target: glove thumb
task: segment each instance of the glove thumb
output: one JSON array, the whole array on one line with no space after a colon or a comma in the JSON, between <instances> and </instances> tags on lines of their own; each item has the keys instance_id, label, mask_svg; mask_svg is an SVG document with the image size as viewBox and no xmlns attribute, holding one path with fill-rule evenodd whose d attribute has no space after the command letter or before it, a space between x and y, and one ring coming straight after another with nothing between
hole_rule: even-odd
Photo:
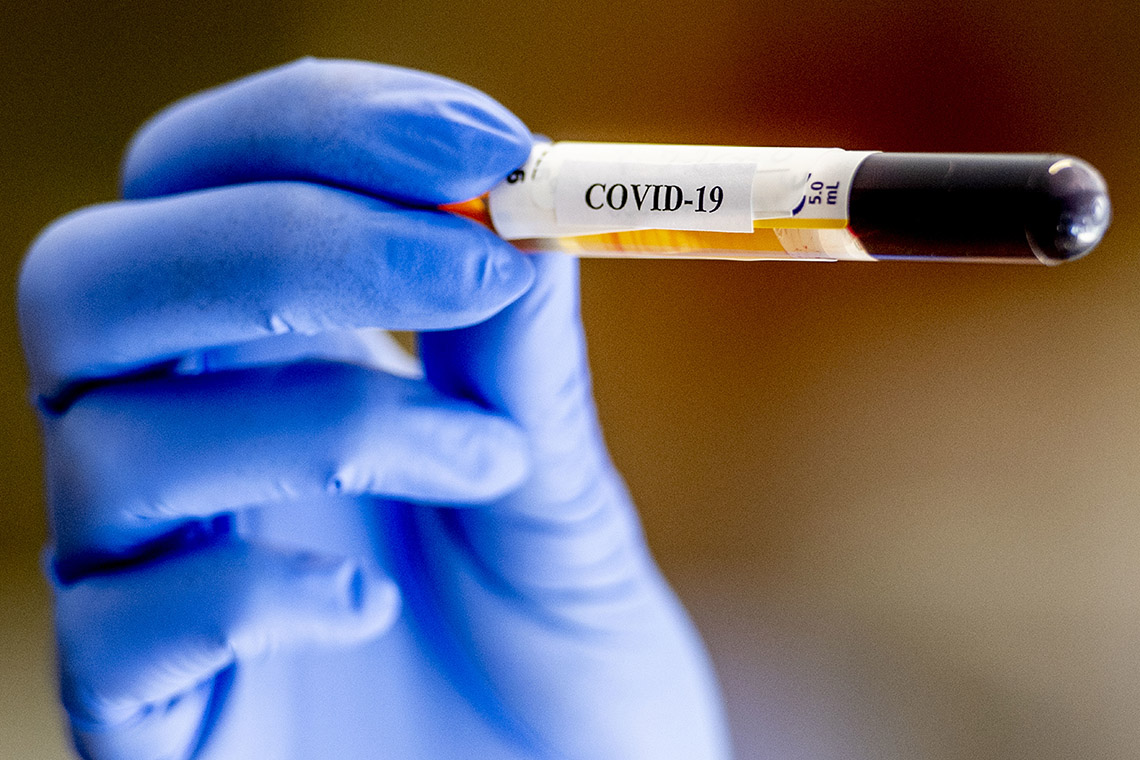
<instances>
[{"instance_id":1,"label":"glove thumb","mask_svg":"<svg viewBox=\"0 0 1140 760\"><path fill-rule=\"evenodd\" d=\"M568 592L595 591L642 576L650 565L636 514L606 452L593 403L584 335L580 318L577 260L565 255L535 255L536 278L529 292L490 319L471 327L421 335L421 354L428 379L446 393L480 403L511 418L523 429L531 455L531 477L516 491L488 509L464 512L456 518L464 537L488 569L492 569L508 587L531 598L550 599Z\"/></svg>"}]
</instances>

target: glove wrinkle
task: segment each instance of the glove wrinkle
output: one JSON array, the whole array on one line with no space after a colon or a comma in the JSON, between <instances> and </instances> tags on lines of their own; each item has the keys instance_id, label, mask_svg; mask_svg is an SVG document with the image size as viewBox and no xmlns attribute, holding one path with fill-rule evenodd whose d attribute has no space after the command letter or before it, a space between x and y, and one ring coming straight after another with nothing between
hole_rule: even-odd
<instances>
[{"instance_id":1,"label":"glove wrinkle","mask_svg":"<svg viewBox=\"0 0 1140 760\"><path fill-rule=\"evenodd\" d=\"M190 744L190 750L187 756L187 760L196 760L203 751L213 733L214 728L221 716L228 696L233 686L237 671L237 663L235 662L217 673L212 680L209 698L196 736Z\"/></svg>"},{"instance_id":2,"label":"glove wrinkle","mask_svg":"<svg viewBox=\"0 0 1140 760\"><path fill-rule=\"evenodd\" d=\"M594 639L600 643L605 639L615 640L623 637L622 631L631 616L636 617L650 590L637 574L619 575L592 583L575 583L567 579L565 588L559 589L523 586L529 579L525 573L511 580L505 575L504 568L495 566L494 558L477 548L468 533L464 514L453 510L439 512L439 524L485 590L514 605L522 616L540 625L552 634L572 640ZM625 548L615 545L611 556L601 560L606 563L625 564ZM614 611L625 611L624 619L617 620Z\"/></svg>"},{"instance_id":3,"label":"glove wrinkle","mask_svg":"<svg viewBox=\"0 0 1140 760\"><path fill-rule=\"evenodd\" d=\"M169 377L176 373L180 360L170 359L111 376L82 378L77 378L65 384L54 394L36 396L35 405L42 415L48 418L62 417L75 403L85 396L100 389L139 382L145 382Z\"/></svg>"},{"instance_id":4,"label":"glove wrinkle","mask_svg":"<svg viewBox=\"0 0 1140 760\"><path fill-rule=\"evenodd\" d=\"M387 511L386 526L400 550L393 559L392 575L400 589L406 618L439 669L447 674L450 681L488 725L494 728L504 742L521 750L528 756L553 759L557 757L546 747L532 728L521 723L494 691L492 678L479 666L482 660L478 652L471 651L464 636L459 633L463 626L440 602L437 566L431 561L429 543L424 534L423 521L435 520L448 510L428 511L417 505L393 503Z\"/></svg>"}]
</instances>

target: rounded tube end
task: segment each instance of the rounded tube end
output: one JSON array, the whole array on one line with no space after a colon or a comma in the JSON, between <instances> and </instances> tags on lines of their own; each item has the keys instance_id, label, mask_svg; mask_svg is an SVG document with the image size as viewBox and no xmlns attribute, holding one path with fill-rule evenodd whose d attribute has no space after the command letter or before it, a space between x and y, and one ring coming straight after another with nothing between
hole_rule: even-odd
<instances>
[{"instance_id":1,"label":"rounded tube end","mask_svg":"<svg viewBox=\"0 0 1140 760\"><path fill-rule=\"evenodd\" d=\"M1032 212L1026 220L1026 235L1033 252L1043 263L1052 265L1081 258L1099 244L1108 228L1111 218L1111 208L1106 184L1102 176L1088 163L1074 157L1060 157L1031 179L1032 190L1044 196L1041 202L1034 204Z\"/></svg>"}]
</instances>

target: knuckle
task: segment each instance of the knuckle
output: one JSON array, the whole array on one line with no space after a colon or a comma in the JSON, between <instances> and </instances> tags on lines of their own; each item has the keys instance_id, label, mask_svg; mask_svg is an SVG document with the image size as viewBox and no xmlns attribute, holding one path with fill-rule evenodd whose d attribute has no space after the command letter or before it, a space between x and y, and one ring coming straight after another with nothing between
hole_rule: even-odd
<instances>
[{"instance_id":1,"label":"knuckle","mask_svg":"<svg viewBox=\"0 0 1140 760\"><path fill-rule=\"evenodd\" d=\"M146 443L135 441L123 424L130 416L115 413L115 406L108 410L97 392L80 398L60 417L45 421L45 433L47 495L58 537L70 541L82 540L85 535L96 533L106 534L108 527L126 524L140 518L157 517L161 512L161 504L147 502L142 494L131 495L129 472L146 471ZM135 468L124 468L123 462L135 462Z\"/></svg>"},{"instance_id":2,"label":"knuckle","mask_svg":"<svg viewBox=\"0 0 1140 760\"><path fill-rule=\"evenodd\" d=\"M18 278L17 293L21 322L25 328L30 321L40 326L51 321L42 319L44 312L58 307L61 286L66 283L69 266L75 249L84 247L85 228L92 209L81 209L58 219L45 228L31 245L23 261Z\"/></svg>"},{"instance_id":3,"label":"knuckle","mask_svg":"<svg viewBox=\"0 0 1140 760\"><path fill-rule=\"evenodd\" d=\"M48 436L45 441L48 497L57 531L63 531L66 537L75 532L85 532L83 526L90 527L102 521L93 514L102 511L99 507L105 500L105 495L117 479L116 473L121 467L121 462L115 463L118 451L113 430L97 424L93 426L88 410L77 404L60 418L49 422ZM98 445L93 445L92 432L98 430Z\"/></svg>"}]
</instances>

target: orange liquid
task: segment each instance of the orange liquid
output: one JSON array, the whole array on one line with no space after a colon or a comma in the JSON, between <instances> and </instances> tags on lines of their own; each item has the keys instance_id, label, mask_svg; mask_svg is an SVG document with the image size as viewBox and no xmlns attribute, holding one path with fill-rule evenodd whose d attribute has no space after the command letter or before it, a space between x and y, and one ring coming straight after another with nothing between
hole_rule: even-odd
<instances>
[{"instance_id":1,"label":"orange liquid","mask_svg":"<svg viewBox=\"0 0 1140 760\"><path fill-rule=\"evenodd\" d=\"M695 231L650 229L550 238L523 239L510 241L524 251L558 251L586 257L643 258L707 258L749 260L830 259L809 249L794 253L788 251L788 236L806 231L789 226L773 228L770 220L756 220L753 233ZM443 209L472 219L494 230L485 196L460 203L445 205ZM831 228L843 228L844 224L836 221ZM791 220L778 220L782 226ZM812 230L819 223L813 221Z\"/></svg>"}]
</instances>

